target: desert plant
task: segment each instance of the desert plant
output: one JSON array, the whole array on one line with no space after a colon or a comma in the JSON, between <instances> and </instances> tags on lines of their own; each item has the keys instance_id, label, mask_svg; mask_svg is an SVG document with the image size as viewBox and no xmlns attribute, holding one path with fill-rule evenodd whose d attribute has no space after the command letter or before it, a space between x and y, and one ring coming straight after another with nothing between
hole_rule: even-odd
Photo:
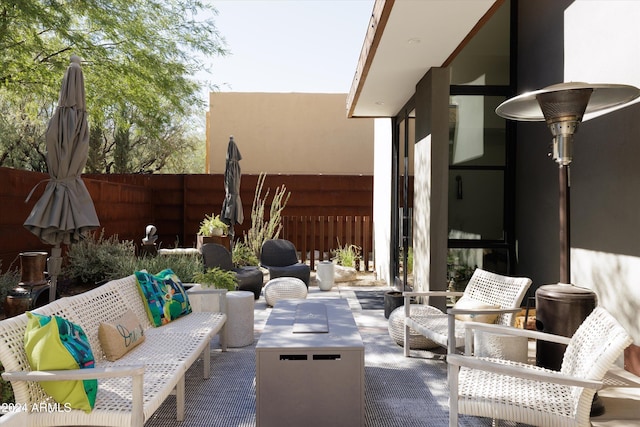
<instances>
[{"instance_id":1,"label":"desert plant","mask_svg":"<svg viewBox=\"0 0 640 427\"><path fill-rule=\"evenodd\" d=\"M338 249L332 250L333 257L332 260L335 260L337 264L342 266L349 267L355 267L356 261L360 259L361 248L358 246L352 244L341 246L338 239Z\"/></svg>"},{"instance_id":2,"label":"desert plant","mask_svg":"<svg viewBox=\"0 0 640 427\"><path fill-rule=\"evenodd\" d=\"M70 246L67 256L67 263L63 271L64 275L70 279L83 283L89 284L123 276L122 268L123 260L135 259L135 247L133 241L120 241L117 235L113 235L107 238L104 237L104 228L99 234L91 233L84 239ZM124 275L132 274L131 270Z\"/></svg>"},{"instance_id":3,"label":"desert plant","mask_svg":"<svg viewBox=\"0 0 640 427\"><path fill-rule=\"evenodd\" d=\"M219 215L210 214L212 215L206 215L202 222L200 223L200 227L198 233L203 236L208 236L208 237L216 235L214 230L218 229L222 229L222 234L226 234L228 231L228 225L221 220Z\"/></svg>"},{"instance_id":4,"label":"desert plant","mask_svg":"<svg viewBox=\"0 0 640 427\"><path fill-rule=\"evenodd\" d=\"M246 244L253 252L257 258L259 258L262 245L266 240L277 238L282 228L282 223L281 214L285 207L291 194L286 192L286 188L284 184L277 188L271 203L268 221L264 217L265 204L271 189L268 189L262 197L263 186L266 174L260 173L257 183L253 201L251 214L252 226L244 236L244 240Z\"/></svg>"},{"instance_id":5,"label":"desert plant","mask_svg":"<svg viewBox=\"0 0 640 427\"><path fill-rule=\"evenodd\" d=\"M209 269L205 272L197 273L194 277L194 281L201 284L206 287L214 287L218 289L225 289L232 291L236 289L237 283L237 278L235 272L214 267Z\"/></svg>"},{"instance_id":6,"label":"desert plant","mask_svg":"<svg viewBox=\"0 0 640 427\"><path fill-rule=\"evenodd\" d=\"M232 259L234 266L238 267L249 266L256 266L260 264L258 258L248 245L243 241L238 241L234 243L232 251Z\"/></svg>"},{"instance_id":7,"label":"desert plant","mask_svg":"<svg viewBox=\"0 0 640 427\"><path fill-rule=\"evenodd\" d=\"M7 270L0 275L0 301L5 301L7 295L9 291L17 286L21 278L21 274L19 269L11 264ZM0 272L2 266L0 260ZM2 305L0 305L0 309L2 309Z\"/></svg>"},{"instance_id":8,"label":"desert plant","mask_svg":"<svg viewBox=\"0 0 640 427\"><path fill-rule=\"evenodd\" d=\"M202 257L198 255L184 254L172 254L170 255L163 255L152 257L130 257L122 258L120 263L117 268L118 274L109 278L123 277L131 274L136 271L145 270L153 274L155 274L170 267L183 283L189 283L194 282L194 276L203 271L204 267Z\"/></svg>"}]
</instances>

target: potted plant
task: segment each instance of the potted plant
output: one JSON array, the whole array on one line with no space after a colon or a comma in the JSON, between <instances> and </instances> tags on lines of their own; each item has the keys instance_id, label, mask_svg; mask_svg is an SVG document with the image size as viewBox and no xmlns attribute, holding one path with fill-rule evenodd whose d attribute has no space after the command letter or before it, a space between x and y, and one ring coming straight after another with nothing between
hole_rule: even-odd
<instances>
[{"instance_id":1,"label":"potted plant","mask_svg":"<svg viewBox=\"0 0 640 427\"><path fill-rule=\"evenodd\" d=\"M214 267L209 269L203 273L198 273L194 275L194 281L201 284L204 287L213 287L219 289L227 289L228 291L232 291L236 290L237 284L237 280L235 272Z\"/></svg>"},{"instance_id":2,"label":"potted plant","mask_svg":"<svg viewBox=\"0 0 640 427\"><path fill-rule=\"evenodd\" d=\"M219 215L215 215L205 215L205 217L201 223L199 229L198 234L209 237L214 236L220 236L225 235L228 231L228 225L221 220Z\"/></svg>"},{"instance_id":3,"label":"potted plant","mask_svg":"<svg viewBox=\"0 0 640 427\"><path fill-rule=\"evenodd\" d=\"M205 215L205 217L200 224L197 237L197 247L199 248L206 243L221 243L220 238L228 233L228 225L222 221L219 215L210 214L212 215Z\"/></svg>"}]
</instances>

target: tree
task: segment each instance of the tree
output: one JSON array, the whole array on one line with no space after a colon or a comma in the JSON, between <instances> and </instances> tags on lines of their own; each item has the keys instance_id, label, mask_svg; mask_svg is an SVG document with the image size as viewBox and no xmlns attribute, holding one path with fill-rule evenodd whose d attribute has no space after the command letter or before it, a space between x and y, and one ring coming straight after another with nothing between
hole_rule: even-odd
<instances>
[{"instance_id":1,"label":"tree","mask_svg":"<svg viewBox=\"0 0 640 427\"><path fill-rule=\"evenodd\" d=\"M87 169L92 172L150 172L162 170L177 162L170 159L183 151L192 152L195 148L191 117L205 104L198 98L199 84L192 77L205 66L197 57L226 55L223 38L219 35L212 19L199 20L198 16L215 15L215 9L199 0L87 0L83 1L45 0L0 1L0 109L15 112L0 123L0 157L0 165L35 169L41 168L44 149L44 130L57 99L61 78L73 53L82 56L91 136L91 149Z\"/></svg>"}]
</instances>

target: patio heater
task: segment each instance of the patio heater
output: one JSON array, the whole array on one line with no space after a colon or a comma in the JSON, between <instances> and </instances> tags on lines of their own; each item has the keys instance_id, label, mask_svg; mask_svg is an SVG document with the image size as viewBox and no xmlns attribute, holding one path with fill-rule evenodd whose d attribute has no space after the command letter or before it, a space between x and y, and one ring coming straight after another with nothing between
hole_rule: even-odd
<instances>
[{"instance_id":1,"label":"patio heater","mask_svg":"<svg viewBox=\"0 0 640 427\"><path fill-rule=\"evenodd\" d=\"M598 112L628 103L640 95L640 90L634 86L610 84L593 84L570 82L550 86L540 90L522 94L506 101L497 107L496 113L503 118L522 121L545 121L553 137L553 158L559 167L559 232L560 254L560 279L558 284L541 286L536 292L536 328L542 331L571 337L596 304L596 296L594 292L571 284L570 259L570 179L569 166L572 160L573 139L584 114ZM560 369L565 346L560 344L541 342L536 347L536 361L539 366L556 370ZM599 415L605 411L596 394L592 408L592 415Z\"/></svg>"}]
</instances>

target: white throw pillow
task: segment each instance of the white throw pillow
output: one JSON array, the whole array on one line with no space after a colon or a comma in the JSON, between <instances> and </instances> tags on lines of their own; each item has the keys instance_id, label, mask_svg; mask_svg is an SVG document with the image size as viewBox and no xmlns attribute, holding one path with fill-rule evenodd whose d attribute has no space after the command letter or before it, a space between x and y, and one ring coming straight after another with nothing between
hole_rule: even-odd
<instances>
[{"instance_id":1,"label":"white throw pillow","mask_svg":"<svg viewBox=\"0 0 640 427\"><path fill-rule=\"evenodd\" d=\"M478 310L485 309L499 309L501 306L486 303L473 299L465 295L464 295L455 303L454 308L459 309L474 309ZM468 321L493 324L499 315L500 314L456 314L455 319L462 321Z\"/></svg>"}]
</instances>

